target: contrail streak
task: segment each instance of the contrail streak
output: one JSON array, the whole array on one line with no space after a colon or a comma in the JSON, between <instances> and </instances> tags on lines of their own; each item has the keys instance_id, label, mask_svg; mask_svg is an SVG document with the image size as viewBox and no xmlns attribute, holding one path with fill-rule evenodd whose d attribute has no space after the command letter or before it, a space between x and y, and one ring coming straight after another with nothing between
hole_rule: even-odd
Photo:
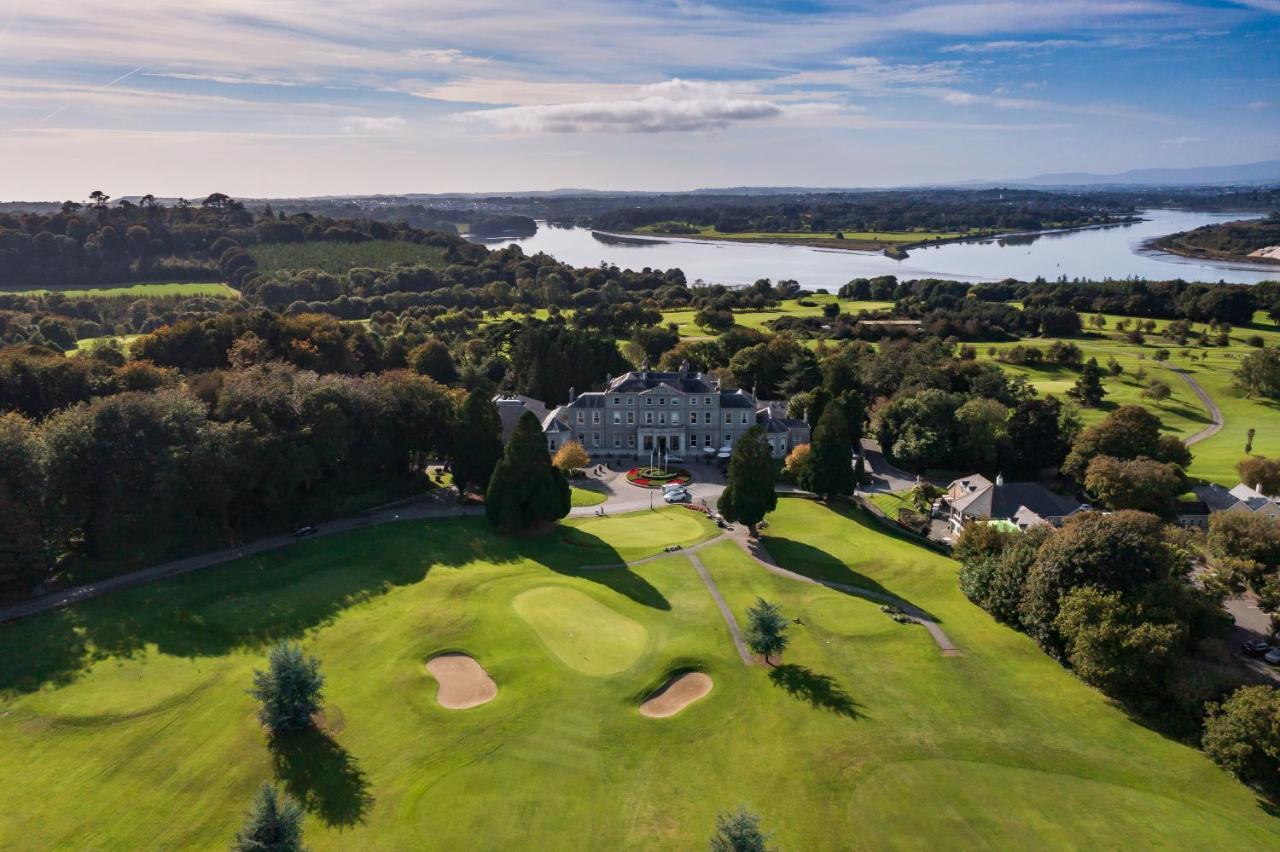
<instances>
[{"instance_id":1,"label":"contrail streak","mask_svg":"<svg viewBox=\"0 0 1280 852\"><path fill-rule=\"evenodd\" d=\"M143 66L139 66L100 86L90 92L90 94L96 94L104 91L143 70ZM34 123L37 125L42 125L65 111L72 106L73 102L67 102L39 120Z\"/></svg>"}]
</instances>

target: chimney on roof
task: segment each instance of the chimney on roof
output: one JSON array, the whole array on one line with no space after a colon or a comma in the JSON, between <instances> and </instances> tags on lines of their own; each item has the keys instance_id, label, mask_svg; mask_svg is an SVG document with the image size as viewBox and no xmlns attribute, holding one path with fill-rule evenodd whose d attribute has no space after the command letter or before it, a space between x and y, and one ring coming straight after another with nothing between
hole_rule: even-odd
<instances>
[{"instance_id":1,"label":"chimney on roof","mask_svg":"<svg viewBox=\"0 0 1280 852\"><path fill-rule=\"evenodd\" d=\"M568 392L569 403L571 403L576 400L577 396L576 392L576 388L571 386Z\"/></svg>"},{"instance_id":2,"label":"chimney on roof","mask_svg":"<svg viewBox=\"0 0 1280 852\"><path fill-rule=\"evenodd\" d=\"M606 378L606 383L605 381L606 388L612 384L612 373L607 373Z\"/></svg>"},{"instance_id":3,"label":"chimney on roof","mask_svg":"<svg viewBox=\"0 0 1280 852\"><path fill-rule=\"evenodd\" d=\"M995 484L998 486L1004 486L1004 479L1002 473L998 473L997 475Z\"/></svg>"},{"instance_id":4,"label":"chimney on roof","mask_svg":"<svg viewBox=\"0 0 1280 852\"><path fill-rule=\"evenodd\" d=\"M682 374L687 376L690 371L690 365L688 359L683 359L680 366L680 371Z\"/></svg>"}]
</instances>

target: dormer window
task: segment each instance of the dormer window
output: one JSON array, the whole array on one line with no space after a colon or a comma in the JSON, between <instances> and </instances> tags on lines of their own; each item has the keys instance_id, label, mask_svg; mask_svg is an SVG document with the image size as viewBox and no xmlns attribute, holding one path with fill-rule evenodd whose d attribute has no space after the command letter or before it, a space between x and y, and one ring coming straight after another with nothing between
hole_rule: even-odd
<instances>
[{"instance_id":1,"label":"dormer window","mask_svg":"<svg viewBox=\"0 0 1280 852\"><path fill-rule=\"evenodd\" d=\"M621 405L621 397L617 396L612 397L613 402L613 406L617 406Z\"/></svg>"}]
</instances>

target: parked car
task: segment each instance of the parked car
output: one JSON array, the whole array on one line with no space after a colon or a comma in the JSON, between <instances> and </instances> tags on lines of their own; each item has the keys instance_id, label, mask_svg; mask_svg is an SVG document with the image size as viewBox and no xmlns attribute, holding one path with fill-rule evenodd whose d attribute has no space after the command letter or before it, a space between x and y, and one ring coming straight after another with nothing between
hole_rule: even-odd
<instances>
[{"instance_id":1,"label":"parked car","mask_svg":"<svg viewBox=\"0 0 1280 852\"><path fill-rule=\"evenodd\" d=\"M664 494L676 490L688 490L684 484L676 483L669 483L661 487Z\"/></svg>"},{"instance_id":2,"label":"parked car","mask_svg":"<svg viewBox=\"0 0 1280 852\"><path fill-rule=\"evenodd\" d=\"M318 532L317 526L312 525L305 525L297 527L293 531L293 537L300 538L312 535Z\"/></svg>"},{"instance_id":3,"label":"parked car","mask_svg":"<svg viewBox=\"0 0 1280 852\"><path fill-rule=\"evenodd\" d=\"M665 502L670 504L691 502L692 496L687 490L679 490L666 493L663 498Z\"/></svg>"},{"instance_id":4,"label":"parked car","mask_svg":"<svg viewBox=\"0 0 1280 852\"><path fill-rule=\"evenodd\" d=\"M685 460L683 456L676 454L670 454L666 456L666 462L669 464L674 464L681 465L685 463Z\"/></svg>"},{"instance_id":5,"label":"parked car","mask_svg":"<svg viewBox=\"0 0 1280 852\"><path fill-rule=\"evenodd\" d=\"M1241 645L1242 651L1249 656L1260 657L1264 656L1273 650L1272 646L1265 641L1255 640L1248 640Z\"/></svg>"},{"instance_id":6,"label":"parked car","mask_svg":"<svg viewBox=\"0 0 1280 852\"><path fill-rule=\"evenodd\" d=\"M1273 648L1263 656L1263 660L1270 665L1275 666L1280 666L1280 649Z\"/></svg>"}]
</instances>

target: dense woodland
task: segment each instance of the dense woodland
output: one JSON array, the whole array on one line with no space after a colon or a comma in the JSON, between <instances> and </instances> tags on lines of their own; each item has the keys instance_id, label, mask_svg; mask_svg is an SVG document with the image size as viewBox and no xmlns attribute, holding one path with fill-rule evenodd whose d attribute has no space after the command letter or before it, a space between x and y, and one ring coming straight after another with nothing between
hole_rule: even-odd
<instances>
[{"instance_id":1,"label":"dense woodland","mask_svg":"<svg viewBox=\"0 0 1280 852\"><path fill-rule=\"evenodd\" d=\"M712 227L721 232L860 232L905 231L967 232L972 229L1017 231L1125 221L1136 213L1133 207L1120 202L1026 190L955 191L931 190L872 193L816 195L804 198L740 198L684 196L665 205L651 204L630 206L594 216L595 226L611 230L633 230L642 226L666 223L665 230L678 230L683 226Z\"/></svg>"}]
</instances>

